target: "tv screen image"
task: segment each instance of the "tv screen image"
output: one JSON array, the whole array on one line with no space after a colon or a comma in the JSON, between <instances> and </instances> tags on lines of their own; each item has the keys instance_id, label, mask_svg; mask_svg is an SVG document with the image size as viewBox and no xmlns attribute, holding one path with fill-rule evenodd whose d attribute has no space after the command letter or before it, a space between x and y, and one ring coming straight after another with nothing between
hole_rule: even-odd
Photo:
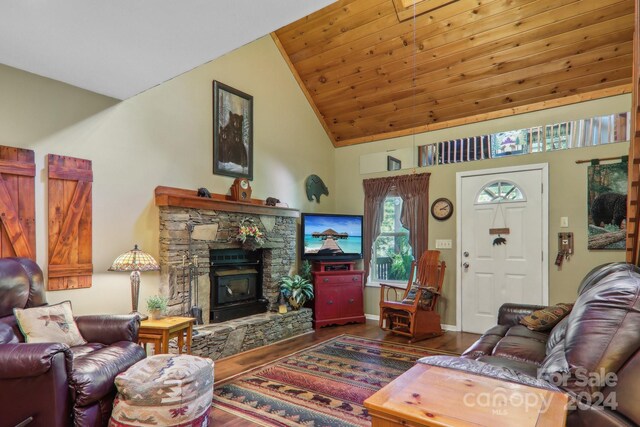
<instances>
[{"instance_id":1,"label":"tv screen image","mask_svg":"<svg viewBox=\"0 0 640 427\"><path fill-rule=\"evenodd\" d=\"M308 259L360 259L362 252L362 216L357 215L303 214L302 219L303 249L303 258Z\"/></svg>"}]
</instances>

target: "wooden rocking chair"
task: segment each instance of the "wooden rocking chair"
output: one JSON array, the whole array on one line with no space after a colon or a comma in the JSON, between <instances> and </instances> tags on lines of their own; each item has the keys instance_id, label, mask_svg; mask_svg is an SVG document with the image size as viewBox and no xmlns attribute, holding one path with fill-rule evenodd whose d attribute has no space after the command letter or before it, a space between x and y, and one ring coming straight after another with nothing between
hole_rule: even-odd
<instances>
[{"instance_id":1,"label":"wooden rocking chair","mask_svg":"<svg viewBox=\"0 0 640 427\"><path fill-rule=\"evenodd\" d=\"M385 284L381 284L380 295L380 317L379 324L382 329L396 334L410 337L409 343L412 343L423 339L441 335L445 332L441 329L440 316L435 310L438 298L441 292L446 266L445 261L439 261L440 251L427 250L423 253L418 262L413 261L407 287Z\"/></svg>"}]
</instances>

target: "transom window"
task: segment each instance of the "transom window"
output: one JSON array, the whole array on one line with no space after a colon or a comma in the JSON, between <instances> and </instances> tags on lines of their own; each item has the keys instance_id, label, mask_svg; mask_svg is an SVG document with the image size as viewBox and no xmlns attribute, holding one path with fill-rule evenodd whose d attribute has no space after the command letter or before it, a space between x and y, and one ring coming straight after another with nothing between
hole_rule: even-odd
<instances>
[{"instance_id":1,"label":"transom window","mask_svg":"<svg viewBox=\"0 0 640 427\"><path fill-rule=\"evenodd\" d=\"M497 181L488 184L481 189L476 199L476 204L485 204L509 202L525 201L526 199L522 190L514 183L507 181Z\"/></svg>"}]
</instances>

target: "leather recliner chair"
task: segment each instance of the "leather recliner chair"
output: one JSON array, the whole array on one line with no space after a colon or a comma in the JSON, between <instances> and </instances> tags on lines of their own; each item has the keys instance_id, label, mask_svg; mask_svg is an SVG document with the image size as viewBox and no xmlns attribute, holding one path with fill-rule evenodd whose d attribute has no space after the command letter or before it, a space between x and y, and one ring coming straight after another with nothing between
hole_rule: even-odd
<instances>
[{"instance_id":1,"label":"leather recliner chair","mask_svg":"<svg viewBox=\"0 0 640 427\"><path fill-rule=\"evenodd\" d=\"M33 427L104 426L108 424L116 390L114 384L115 376L146 357L144 350L137 344L139 319L136 315L95 315L74 317L79 329L87 344L73 347L59 343L25 343L13 313L13 308L27 308L47 305L42 271L33 261L23 258L1 258L0 263L0 427L22 425Z\"/></svg>"}]
</instances>

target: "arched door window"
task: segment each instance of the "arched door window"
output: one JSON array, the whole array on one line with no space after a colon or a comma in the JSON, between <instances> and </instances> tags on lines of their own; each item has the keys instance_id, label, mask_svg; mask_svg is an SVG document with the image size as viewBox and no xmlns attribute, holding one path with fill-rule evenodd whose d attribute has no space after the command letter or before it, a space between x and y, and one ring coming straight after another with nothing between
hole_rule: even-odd
<instances>
[{"instance_id":1,"label":"arched door window","mask_svg":"<svg viewBox=\"0 0 640 427\"><path fill-rule=\"evenodd\" d=\"M515 202L526 201L526 198L523 192L515 183L508 181L495 181L484 186L479 192L475 202L477 204L487 204L511 202Z\"/></svg>"}]
</instances>

